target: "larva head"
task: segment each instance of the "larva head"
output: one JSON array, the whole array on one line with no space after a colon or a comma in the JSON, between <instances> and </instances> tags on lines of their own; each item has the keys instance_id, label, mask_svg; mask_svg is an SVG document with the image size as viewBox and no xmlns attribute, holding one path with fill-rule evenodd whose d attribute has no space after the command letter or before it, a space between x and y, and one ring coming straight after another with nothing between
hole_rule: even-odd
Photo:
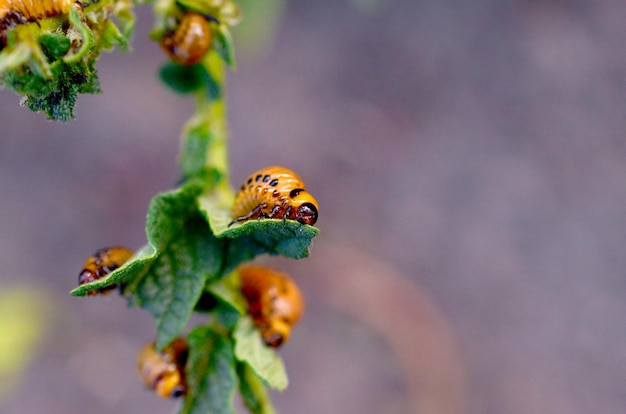
<instances>
[{"instance_id":1,"label":"larva head","mask_svg":"<svg viewBox=\"0 0 626 414\"><path fill-rule=\"evenodd\" d=\"M260 329L264 341L268 346L276 348L288 341L293 326L295 326L302 316L304 309L304 302L300 291L294 281L282 274L276 273L276 279L268 292L271 299L271 308L266 319Z\"/></svg>"},{"instance_id":2,"label":"larva head","mask_svg":"<svg viewBox=\"0 0 626 414\"><path fill-rule=\"evenodd\" d=\"M106 276L114 270L120 267L132 257L133 252L127 248L116 246L97 250L94 254L87 259L78 277L78 282L79 286L84 284L93 282ZM116 288L117 284L113 284L98 290L92 290L86 293L90 296L100 294L105 294Z\"/></svg>"},{"instance_id":3,"label":"larva head","mask_svg":"<svg viewBox=\"0 0 626 414\"><path fill-rule=\"evenodd\" d=\"M242 292L248 303L248 310L261 334L263 341L269 346L277 348L289 339L292 327L301 319L305 307L303 297L296 283L287 274L262 266L247 265L239 267L239 272L242 284Z\"/></svg>"},{"instance_id":4,"label":"larva head","mask_svg":"<svg viewBox=\"0 0 626 414\"><path fill-rule=\"evenodd\" d=\"M289 195L292 208L295 212L293 218L302 224L313 225L315 224L318 218L318 205L316 200L310 193L303 189L298 188L291 191Z\"/></svg>"},{"instance_id":5,"label":"larva head","mask_svg":"<svg viewBox=\"0 0 626 414\"><path fill-rule=\"evenodd\" d=\"M155 392L158 395L163 398L177 398L185 394L186 388L183 382L181 374L177 368L163 373L157 380L154 386Z\"/></svg>"},{"instance_id":6,"label":"larva head","mask_svg":"<svg viewBox=\"0 0 626 414\"><path fill-rule=\"evenodd\" d=\"M99 278L95 272L87 268L86 268L81 271L78 278L78 282L79 286L84 284L93 282L99 279ZM118 286L114 284L97 290L90 290L86 292L87 296L104 295L109 293Z\"/></svg>"},{"instance_id":7,"label":"larva head","mask_svg":"<svg viewBox=\"0 0 626 414\"><path fill-rule=\"evenodd\" d=\"M98 279L98 278L92 270L86 268L81 271L81 272L78 277L78 284L81 285L93 282Z\"/></svg>"},{"instance_id":8,"label":"larva head","mask_svg":"<svg viewBox=\"0 0 626 414\"><path fill-rule=\"evenodd\" d=\"M138 370L141 377L146 386L154 390L156 394L163 398L176 398L186 394L186 386L184 373L188 352L188 346L185 340L181 338L177 338L160 352L155 349L155 342L148 343L140 353L138 359Z\"/></svg>"},{"instance_id":9,"label":"larva head","mask_svg":"<svg viewBox=\"0 0 626 414\"><path fill-rule=\"evenodd\" d=\"M283 343L287 342L290 336L291 329L291 325L282 320L278 319L269 322L267 326L261 330L261 335L265 344L271 347L276 348L280 347Z\"/></svg>"}]
</instances>

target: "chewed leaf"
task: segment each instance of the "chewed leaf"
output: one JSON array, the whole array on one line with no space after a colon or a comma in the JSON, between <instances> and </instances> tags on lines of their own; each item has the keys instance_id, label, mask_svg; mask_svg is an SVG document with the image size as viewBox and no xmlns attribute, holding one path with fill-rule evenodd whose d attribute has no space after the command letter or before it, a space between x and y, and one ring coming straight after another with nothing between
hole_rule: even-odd
<instances>
[{"instance_id":1,"label":"chewed leaf","mask_svg":"<svg viewBox=\"0 0 626 414\"><path fill-rule=\"evenodd\" d=\"M205 326L201 326L192 330L187 337L190 349L186 372L189 391L178 414L225 414L234 413L232 398L236 387L235 362L231 343L227 338Z\"/></svg>"},{"instance_id":2,"label":"chewed leaf","mask_svg":"<svg viewBox=\"0 0 626 414\"><path fill-rule=\"evenodd\" d=\"M288 386L288 380L282 360L275 351L264 344L261 337L252 320L248 315L240 319L233 334L235 342L235 355L238 360L247 363L255 373L271 387L283 391Z\"/></svg>"}]
</instances>

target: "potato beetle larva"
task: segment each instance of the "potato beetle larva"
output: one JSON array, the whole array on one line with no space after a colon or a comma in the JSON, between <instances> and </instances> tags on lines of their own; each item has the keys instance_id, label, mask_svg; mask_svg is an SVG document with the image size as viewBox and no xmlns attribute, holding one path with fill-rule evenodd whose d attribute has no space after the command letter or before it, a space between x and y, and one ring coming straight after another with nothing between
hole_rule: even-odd
<instances>
[{"instance_id":1,"label":"potato beetle larva","mask_svg":"<svg viewBox=\"0 0 626 414\"><path fill-rule=\"evenodd\" d=\"M196 12L189 11L185 13L177 28L173 31L164 35L161 40L161 45L163 49L172 61L184 66L193 65L200 62L210 47L212 39L211 29L208 21L216 21L210 16L206 16Z\"/></svg>"},{"instance_id":2,"label":"potato beetle larva","mask_svg":"<svg viewBox=\"0 0 626 414\"><path fill-rule=\"evenodd\" d=\"M304 300L298 287L290 277L283 273L263 266L251 265L240 266L239 274L241 281L241 291L248 304L248 311L260 332L264 342L271 347L277 348L289 339L292 327L300 320L304 311Z\"/></svg>"},{"instance_id":3,"label":"potato beetle larva","mask_svg":"<svg viewBox=\"0 0 626 414\"><path fill-rule=\"evenodd\" d=\"M0 0L0 51L6 46L7 38L7 31L16 25L25 23L29 21L35 21L68 13L73 6L78 7L82 10L82 3L76 0Z\"/></svg>"},{"instance_id":4,"label":"potato beetle larva","mask_svg":"<svg viewBox=\"0 0 626 414\"><path fill-rule=\"evenodd\" d=\"M80 5L80 1L75 0L0 0L0 20L11 14L15 14L21 16L26 21L38 20L43 18L52 17L63 14L68 14L71 7L75 4Z\"/></svg>"},{"instance_id":5,"label":"potato beetle larva","mask_svg":"<svg viewBox=\"0 0 626 414\"><path fill-rule=\"evenodd\" d=\"M138 368L140 377L149 388L155 391L157 395L163 398L177 398L186 394L185 370L188 354L188 345L185 339L181 338L176 338L161 351L157 351L155 347L155 342L151 342L140 351L138 358Z\"/></svg>"},{"instance_id":6,"label":"potato beetle larva","mask_svg":"<svg viewBox=\"0 0 626 414\"><path fill-rule=\"evenodd\" d=\"M252 219L271 218L295 220L303 224L313 225L318 219L318 204L314 197L306 190L304 182L292 171L283 167L273 166L264 168L249 176L236 195L232 215L233 219L229 226L235 223Z\"/></svg>"},{"instance_id":7,"label":"potato beetle larva","mask_svg":"<svg viewBox=\"0 0 626 414\"><path fill-rule=\"evenodd\" d=\"M78 277L78 282L79 286L84 284L93 282L102 278L121 266L133 256L133 252L127 248L116 246L100 249L87 259L81 272ZM92 290L87 292L88 295L106 294L117 287L115 284L99 290Z\"/></svg>"}]
</instances>

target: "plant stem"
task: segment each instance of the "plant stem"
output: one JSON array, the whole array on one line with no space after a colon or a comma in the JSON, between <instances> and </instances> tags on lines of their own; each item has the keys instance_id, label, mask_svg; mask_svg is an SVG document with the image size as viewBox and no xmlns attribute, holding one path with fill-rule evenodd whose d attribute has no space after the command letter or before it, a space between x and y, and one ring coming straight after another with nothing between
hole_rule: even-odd
<instances>
[{"instance_id":1,"label":"plant stem","mask_svg":"<svg viewBox=\"0 0 626 414\"><path fill-rule=\"evenodd\" d=\"M206 87L196 91L196 106L194 114L185 127L183 132L180 162L183 173L186 178L211 170L218 173L218 179L216 185L221 190L229 190L229 180L227 148L228 135L226 105L223 86L225 79L225 65L217 54L211 50L208 54L203 63L209 78Z\"/></svg>"}]
</instances>

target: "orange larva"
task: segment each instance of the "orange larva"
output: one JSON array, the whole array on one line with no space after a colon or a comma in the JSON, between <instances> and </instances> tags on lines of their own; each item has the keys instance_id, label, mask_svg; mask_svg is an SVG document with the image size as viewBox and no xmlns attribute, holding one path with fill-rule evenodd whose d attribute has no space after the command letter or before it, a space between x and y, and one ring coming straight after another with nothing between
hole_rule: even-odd
<instances>
[{"instance_id":1,"label":"orange larva","mask_svg":"<svg viewBox=\"0 0 626 414\"><path fill-rule=\"evenodd\" d=\"M239 272L242 286L241 291L248 304L248 311L260 332L264 342L271 347L278 347L289 339L292 327L300 320L304 311L304 300L298 287L288 275L263 266L248 265L240 267Z\"/></svg>"},{"instance_id":2,"label":"orange larva","mask_svg":"<svg viewBox=\"0 0 626 414\"><path fill-rule=\"evenodd\" d=\"M172 32L165 34L161 40L161 45L163 49L173 61L181 65L192 65L200 62L210 47L212 38L210 25L208 20L212 18L194 12L187 12L176 29Z\"/></svg>"},{"instance_id":3,"label":"orange larva","mask_svg":"<svg viewBox=\"0 0 626 414\"><path fill-rule=\"evenodd\" d=\"M16 25L45 18L52 17L69 13L70 9L73 5L81 6L80 2L76 0L0 0L0 51L6 46L8 30Z\"/></svg>"},{"instance_id":4,"label":"orange larva","mask_svg":"<svg viewBox=\"0 0 626 414\"><path fill-rule=\"evenodd\" d=\"M157 395L163 398L177 398L186 394L185 367L188 355L188 344L183 338L176 338L173 342L168 345L160 352L155 349L155 342L151 342L142 349L138 357L138 370L141 378L147 387L155 391Z\"/></svg>"},{"instance_id":5,"label":"orange larva","mask_svg":"<svg viewBox=\"0 0 626 414\"><path fill-rule=\"evenodd\" d=\"M80 3L76 0L0 0L0 19L4 19L7 15L14 14L21 16L25 20L36 20L68 13L73 4Z\"/></svg>"},{"instance_id":6,"label":"orange larva","mask_svg":"<svg viewBox=\"0 0 626 414\"><path fill-rule=\"evenodd\" d=\"M104 277L125 263L133 254L132 250L117 246L100 249L87 259L82 270L79 275L77 284L81 285L95 281ZM112 285L103 289L88 291L87 295L105 294L118 286Z\"/></svg>"},{"instance_id":7,"label":"orange larva","mask_svg":"<svg viewBox=\"0 0 626 414\"><path fill-rule=\"evenodd\" d=\"M306 191L304 182L292 171L284 167L272 166L260 170L249 176L236 195L232 214L233 220L229 225L246 220L267 218L296 220L303 224L313 225L318 219L318 204L314 197Z\"/></svg>"}]
</instances>

